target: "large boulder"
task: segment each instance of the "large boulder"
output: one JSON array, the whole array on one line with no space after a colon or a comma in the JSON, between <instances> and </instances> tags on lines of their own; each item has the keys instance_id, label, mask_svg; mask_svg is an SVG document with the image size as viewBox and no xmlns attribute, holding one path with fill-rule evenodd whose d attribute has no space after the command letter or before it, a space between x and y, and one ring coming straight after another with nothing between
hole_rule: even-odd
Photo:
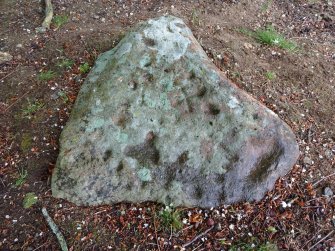
<instances>
[{"instance_id":1,"label":"large boulder","mask_svg":"<svg viewBox=\"0 0 335 251\"><path fill-rule=\"evenodd\" d=\"M163 16L140 24L125 36L117 46L99 57L81 89L68 122L62 133L60 141L60 152L52 179L52 192L55 197L64 198L80 205L92 205L116 203L124 201L133 202L154 201L177 206L192 206L209 207L242 201L260 200L274 185L277 178L286 174L295 163L299 152L295 137L290 129L277 115L230 82L215 66L206 55L190 30L181 19L171 16Z\"/></svg>"}]
</instances>

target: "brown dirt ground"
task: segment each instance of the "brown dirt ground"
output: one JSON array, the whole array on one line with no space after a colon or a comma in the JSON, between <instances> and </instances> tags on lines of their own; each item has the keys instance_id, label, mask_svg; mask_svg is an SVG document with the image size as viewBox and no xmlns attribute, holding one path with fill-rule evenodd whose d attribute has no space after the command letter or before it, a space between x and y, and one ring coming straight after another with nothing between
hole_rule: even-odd
<instances>
[{"instance_id":1,"label":"brown dirt ground","mask_svg":"<svg viewBox=\"0 0 335 251\"><path fill-rule=\"evenodd\" d=\"M70 19L57 30L54 25L46 34L34 33L43 20L43 10L39 0L21 1L0 0L0 51L9 52L14 58L9 62L0 65L0 220L0 250L59 250L58 242L46 223L40 209L45 206L64 235L70 250L176 250L215 223L215 228L194 242L186 249L195 250L226 250L236 248L243 250L261 250L262 244L269 242L276 244L279 250L328 250L335 247L335 200L322 195L324 188L328 187L335 191L335 176L331 176L335 171L335 11L333 1L301 0L228 0L168 1L148 0L53 0L55 15L67 15ZM195 208L179 208L181 216L187 221L182 230L174 231L163 225L160 217L156 216L163 206L152 203L91 207L78 207L65 201L52 198L50 190L50 176L57 157L59 135L85 76L77 68L86 61L91 65L98 54L113 47L129 28L140 21L168 13L183 18L214 62L232 80L240 87L265 104L290 125L296 134L301 153L300 159L289 174L278 181L274 190L259 203L245 203L206 210ZM260 44L239 30L243 28L256 29L272 23L276 29L299 45L299 51L291 53L281 49ZM29 192L35 192L39 202L27 209L23 208L23 197ZM53 70L57 75L49 81L38 80L39 72ZM66 69L56 66L65 58L74 60L74 65ZM27 176L21 186L17 184L19 178L26 170ZM37 101L42 107L25 115ZM265 74L270 71L276 74L274 79L268 79Z\"/></svg>"}]
</instances>

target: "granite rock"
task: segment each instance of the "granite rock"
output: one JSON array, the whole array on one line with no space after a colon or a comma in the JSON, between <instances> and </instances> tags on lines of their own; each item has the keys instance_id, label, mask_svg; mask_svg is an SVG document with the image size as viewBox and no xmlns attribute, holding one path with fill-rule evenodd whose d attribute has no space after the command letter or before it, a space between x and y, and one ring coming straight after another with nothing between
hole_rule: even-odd
<instances>
[{"instance_id":1,"label":"granite rock","mask_svg":"<svg viewBox=\"0 0 335 251\"><path fill-rule=\"evenodd\" d=\"M277 115L230 82L214 65L193 36L191 31L181 19L171 16L163 16L140 24L127 34L115 48L100 55L80 91L68 122L62 133L60 141L60 151L55 170L52 177L52 192L55 197L63 198L80 205L93 205L108 204L126 201L135 202L153 201L178 206L191 206L210 207L244 201L260 200L273 187L276 180L287 173L297 160L299 152L295 137L290 129Z\"/></svg>"}]
</instances>

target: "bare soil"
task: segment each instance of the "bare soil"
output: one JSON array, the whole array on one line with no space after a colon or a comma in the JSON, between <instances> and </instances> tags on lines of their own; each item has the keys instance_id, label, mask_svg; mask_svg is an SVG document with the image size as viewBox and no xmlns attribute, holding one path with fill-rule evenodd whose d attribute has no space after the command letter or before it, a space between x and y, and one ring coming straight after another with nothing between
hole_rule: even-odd
<instances>
[{"instance_id":1,"label":"bare soil","mask_svg":"<svg viewBox=\"0 0 335 251\"><path fill-rule=\"evenodd\" d=\"M257 250L268 241L282 250L335 250L335 197L325 195L325 189L335 191L335 135L335 10L333 1L301 0L206 0L193 1L169 0L165 1L151 0L57 0L53 1L55 15L66 15L70 19L59 28L54 25L45 33L36 33L35 28L40 26L43 20L43 7L38 0L0 0L0 51L10 53L14 59L0 65L0 250L60 250L59 244L41 214L41 208L45 206L63 234L71 250L178 250L201 233L206 233L190 244L186 250L227 250L235 248L242 250ZM99 54L114 47L130 28L139 21L166 14L171 14L182 18L190 27L208 55L221 70L241 88L271 109L290 125L295 133L300 146L301 156L291 172L277 182L276 188L258 203L244 203L205 210L197 208L179 208L184 223L182 229L177 231L163 225L159 212L164 206L153 203L128 204L94 207L78 207L63 200L55 199L51 196L50 179L58 153L58 139L86 73L80 71L79 66L86 62L92 65ZM289 52L279 48L261 44L240 30L263 28L272 25L287 38L298 43L299 51ZM24 196L30 192L37 194L38 202L26 210L23 206ZM50 80L42 80L40 73L51 69L56 75ZM65 59L72 59L74 64L66 68L58 65Z\"/></svg>"}]
</instances>

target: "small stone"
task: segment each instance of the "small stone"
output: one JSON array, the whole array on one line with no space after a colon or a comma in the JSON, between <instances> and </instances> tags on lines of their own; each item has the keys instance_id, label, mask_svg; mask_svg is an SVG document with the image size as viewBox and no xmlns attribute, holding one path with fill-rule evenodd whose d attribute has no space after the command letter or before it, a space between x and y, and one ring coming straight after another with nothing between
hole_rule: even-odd
<instances>
[{"instance_id":1,"label":"small stone","mask_svg":"<svg viewBox=\"0 0 335 251\"><path fill-rule=\"evenodd\" d=\"M306 158L305 156L303 160L304 164L310 165L314 164L314 161L308 157L306 155Z\"/></svg>"},{"instance_id":2,"label":"small stone","mask_svg":"<svg viewBox=\"0 0 335 251\"><path fill-rule=\"evenodd\" d=\"M215 226L215 230L220 231L222 230L222 227L220 223L217 223Z\"/></svg>"},{"instance_id":3,"label":"small stone","mask_svg":"<svg viewBox=\"0 0 335 251\"><path fill-rule=\"evenodd\" d=\"M9 229L3 229L2 232L2 234L4 237L7 236L8 232L9 234Z\"/></svg>"},{"instance_id":4,"label":"small stone","mask_svg":"<svg viewBox=\"0 0 335 251\"><path fill-rule=\"evenodd\" d=\"M332 159L333 155L332 151L328 149L325 151L325 155L327 159Z\"/></svg>"},{"instance_id":5,"label":"small stone","mask_svg":"<svg viewBox=\"0 0 335 251\"><path fill-rule=\"evenodd\" d=\"M324 196L331 198L334 194L331 188L329 187L325 187L323 191Z\"/></svg>"},{"instance_id":6,"label":"small stone","mask_svg":"<svg viewBox=\"0 0 335 251\"><path fill-rule=\"evenodd\" d=\"M82 81L82 77L79 75L77 75L74 79L76 83L80 83Z\"/></svg>"},{"instance_id":7,"label":"small stone","mask_svg":"<svg viewBox=\"0 0 335 251\"><path fill-rule=\"evenodd\" d=\"M35 31L38 33L45 33L47 29L45 29L47 28L42 26L40 27L35 28Z\"/></svg>"},{"instance_id":8,"label":"small stone","mask_svg":"<svg viewBox=\"0 0 335 251\"><path fill-rule=\"evenodd\" d=\"M97 15L94 15L93 17L94 19L98 19L101 18Z\"/></svg>"},{"instance_id":9,"label":"small stone","mask_svg":"<svg viewBox=\"0 0 335 251\"><path fill-rule=\"evenodd\" d=\"M289 204L288 204L284 201L281 202L282 208L290 207L289 206Z\"/></svg>"},{"instance_id":10,"label":"small stone","mask_svg":"<svg viewBox=\"0 0 335 251\"><path fill-rule=\"evenodd\" d=\"M23 45L20 43L15 46L18 48L23 48Z\"/></svg>"},{"instance_id":11,"label":"small stone","mask_svg":"<svg viewBox=\"0 0 335 251\"><path fill-rule=\"evenodd\" d=\"M0 52L0 64L7 62L12 60L13 56L6 52Z\"/></svg>"},{"instance_id":12,"label":"small stone","mask_svg":"<svg viewBox=\"0 0 335 251\"><path fill-rule=\"evenodd\" d=\"M55 100L59 98L59 96L58 92L56 92L54 93L50 96L52 100Z\"/></svg>"},{"instance_id":13,"label":"small stone","mask_svg":"<svg viewBox=\"0 0 335 251\"><path fill-rule=\"evenodd\" d=\"M243 44L244 48L248 49L252 49L253 47L253 45L249 43L245 43Z\"/></svg>"},{"instance_id":14,"label":"small stone","mask_svg":"<svg viewBox=\"0 0 335 251\"><path fill-rule=\"evenodd\" d=\"M212 218L208 218L207 223L208 226L213 226L215 223L213 219Z\"/></svg>"}]
</instances>

